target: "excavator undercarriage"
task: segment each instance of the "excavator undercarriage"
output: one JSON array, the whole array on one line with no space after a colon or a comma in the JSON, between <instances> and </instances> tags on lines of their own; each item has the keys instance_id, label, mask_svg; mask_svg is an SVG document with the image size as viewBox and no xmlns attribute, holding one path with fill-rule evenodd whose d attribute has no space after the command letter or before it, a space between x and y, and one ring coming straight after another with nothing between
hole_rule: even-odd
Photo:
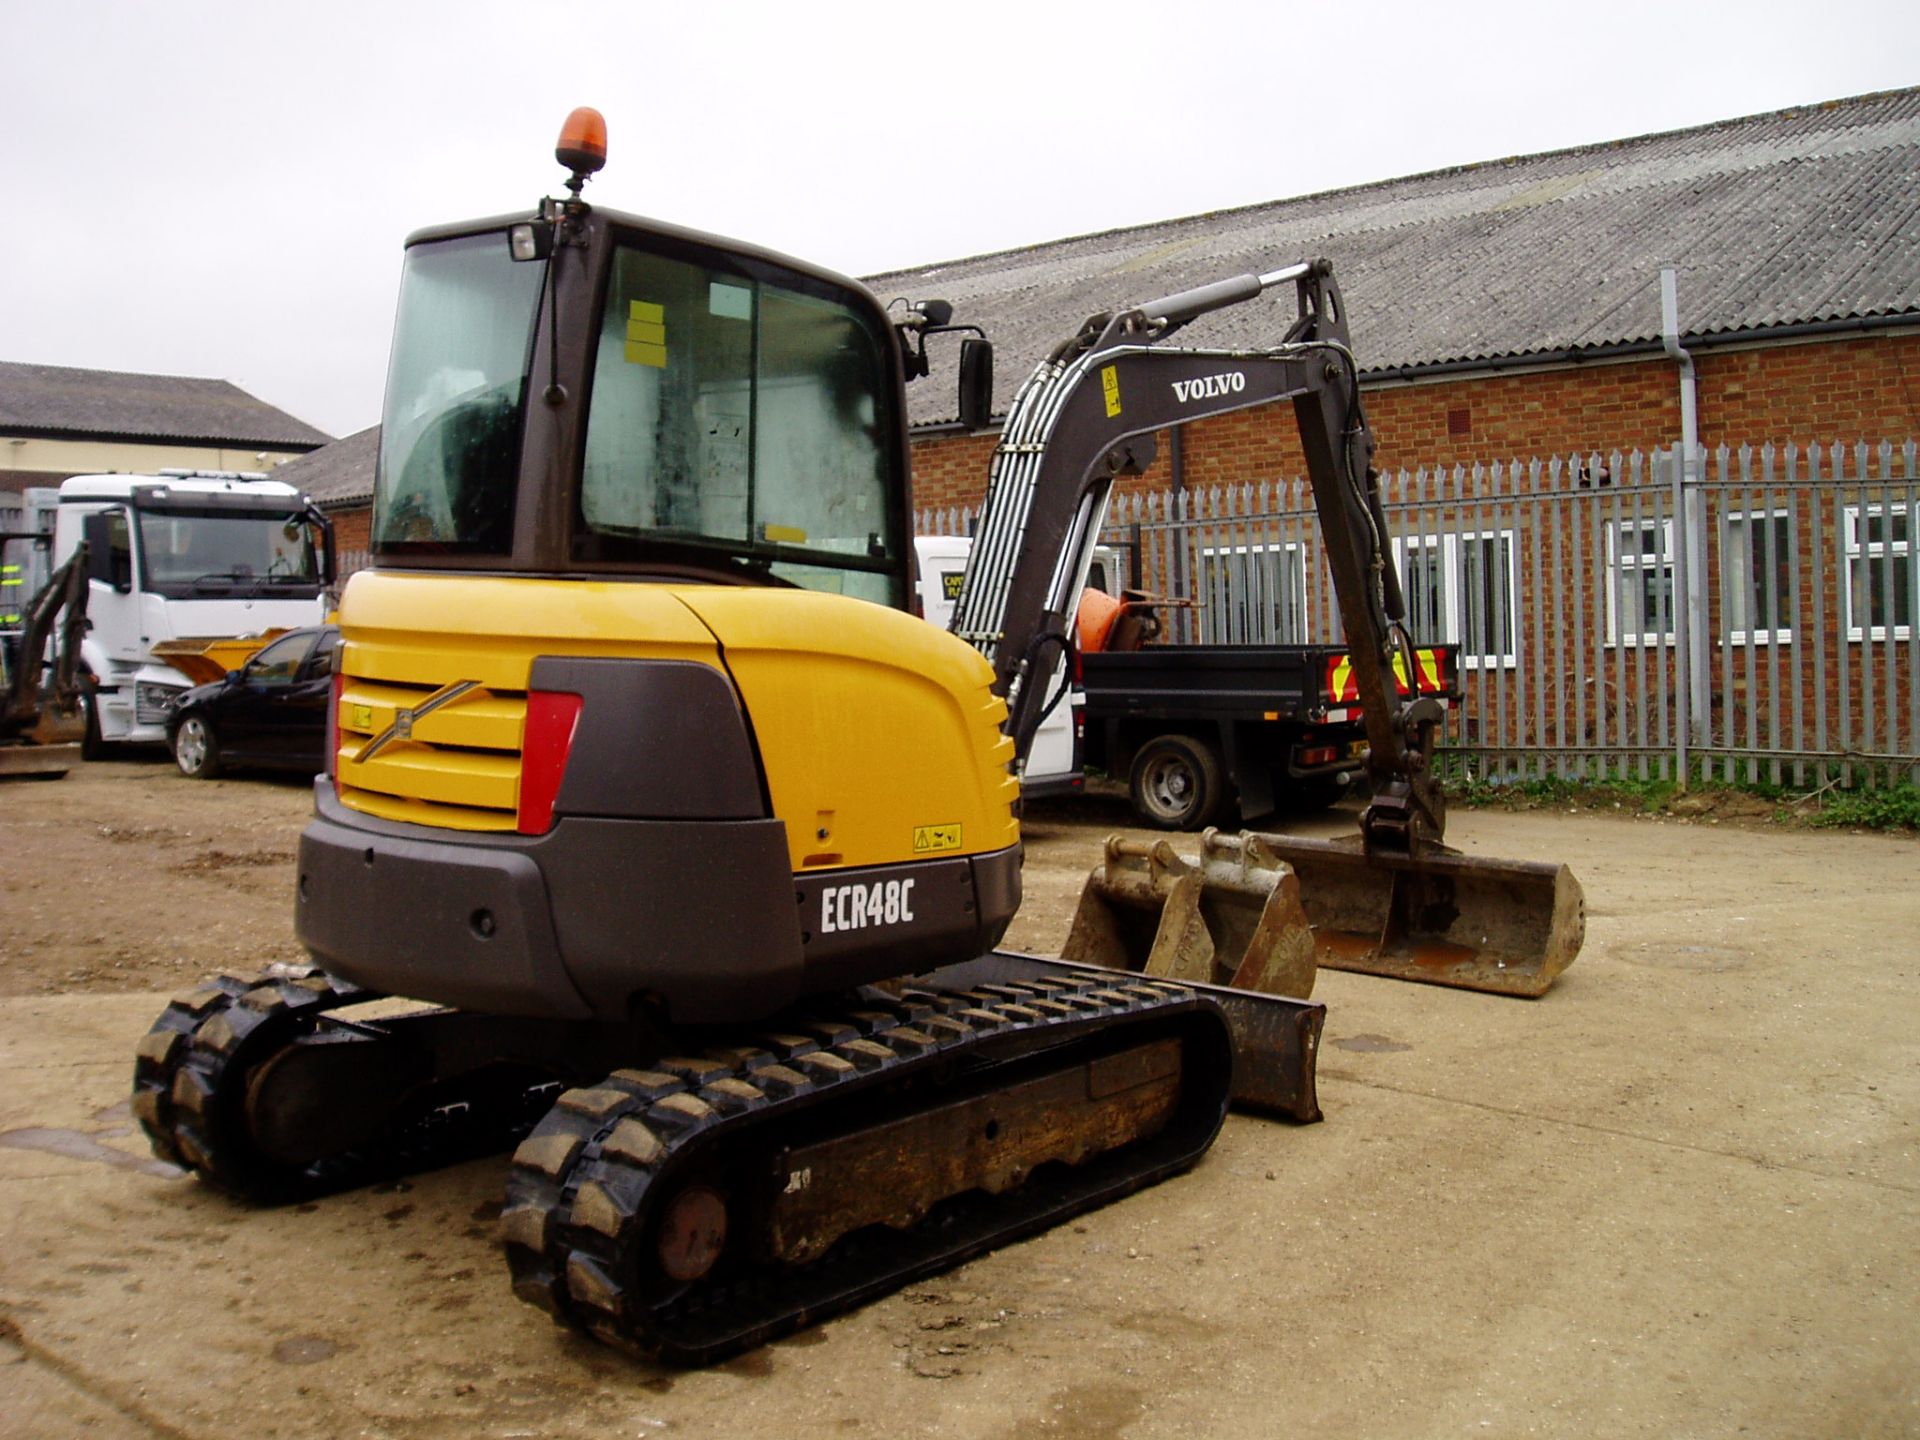
<instances>
[{"instance_id":1,"label":"excavator undercarriage","mask_svg":"<svg viewBox=\"0 0 1920 1440\"><path fill-rule=\"evenodd\" d=\"M139 1047L132 1107L161 1155L242 1200L279 1204L496 1151L516 1141L501 1228L516 1295L623 1349L696 1365L773 1338L1191 1167L1208 1148L1232 1100L1304 1121L1318 1118L1313 1065L1324 1008L1279 997L1237 995L1224 1007L1199 988L999 951L900 985L799 1008L751 1030L647 1037L613 1026L546 1025L389 1001L301 966L247 981L225 976L176 998ZM1235 1066L1257 1036L1265 1063Z\"/></svg>"}]
</instances>

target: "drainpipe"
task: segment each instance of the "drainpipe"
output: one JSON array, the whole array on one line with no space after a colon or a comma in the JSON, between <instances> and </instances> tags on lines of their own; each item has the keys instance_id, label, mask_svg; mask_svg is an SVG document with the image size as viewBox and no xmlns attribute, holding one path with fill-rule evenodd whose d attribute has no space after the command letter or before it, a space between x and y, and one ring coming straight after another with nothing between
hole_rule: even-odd
<instances>
[{"instance_id":1,"label":"drainpipe","mask_svg":"<svg viewBox=\"0 0 1920 1440\"><path fill-rule=\"evenodd\" d=\"M1683 790L1686 784L1686 743L1703 735L1710 711L1706 567L1705 506L1699 469L1696 374L1693 359L1679 341L1676 269L1665 266L1661 272L1662 343L1666 354L1678 363L1681 419L1681 463L1675 476L1676 516L1680 521L1683 542L1676 555L1676 600L1685 604L1685 629L1676 625L1678 665L1686 683L1679 688L1679 778Z\"/></svg>"},{"instance_id":2,"label":"drainpipe","mask_svg":"<svg viewBox=\"0 0 1920 1440\"><path fill-rule=\"evenodd\" d=\"M1173 507L1185 492L1184 429L1183 425L1173 425L1169 431L1169 457L1170 471L1169 520L1173 515ZM1174 537L1183 537L1190 532L1183 526L1168 530L1171 567L1171 595L1183 596L1187 595L1183 540L1176 541ZM1193 639L1186 610L1178 610L1184 638L1189 642Z\"/></svg>"}]
</instances>

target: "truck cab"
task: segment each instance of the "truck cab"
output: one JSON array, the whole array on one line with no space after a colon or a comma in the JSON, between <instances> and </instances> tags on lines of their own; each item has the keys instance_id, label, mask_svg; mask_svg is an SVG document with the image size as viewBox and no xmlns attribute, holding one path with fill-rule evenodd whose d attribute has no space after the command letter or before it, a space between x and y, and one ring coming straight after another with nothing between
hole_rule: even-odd
<instances>
[{"instance_id":1,"label":"truck cab","mask_svg":"<svg viewBox=\"0 0 1920 1440\"><path fill-rule=\"evenodd\" d=\"M84 541L89 542L90 632L83 646L83 661L94 682L88 703L90 738L109 742L164 743L169 709L191 682L154 653L165 642L256 634L323 622L334 571L331 529L308 500L292 487L257 474L167 470L155 475L97 475L73 477L59 487L52 562L58 565Z\"/></svg>"}]
</instances>

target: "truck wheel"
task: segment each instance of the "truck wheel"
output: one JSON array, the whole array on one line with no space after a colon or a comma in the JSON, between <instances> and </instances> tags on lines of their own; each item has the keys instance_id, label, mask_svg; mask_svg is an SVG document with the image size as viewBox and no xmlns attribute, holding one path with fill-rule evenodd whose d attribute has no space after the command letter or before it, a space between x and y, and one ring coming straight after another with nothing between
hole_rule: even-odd
<instances>
[{"instance_id":1,"label":"truck wheel","mask_svg":"<svg viewBox=\"0 0 1920 1440\"><path fill-rule=\"evenodd\" d=\"M219 744L213 728L202 714L195 712L187 715L179 723L173 735L173 755L180 772L189 778L212 779L219 775L221 768Z\"/></svg>"},{"instance_id":2,"label":"truck wheel","mask_svg":"<svg viewBox=\"0 0 1920 1440\"><path fill-rule=\"evenodd\" d=\"M1220 762L1211 747L1202 740L1183 735L1164 735L1153 740L1139 750L1130 771L1129 790L1133 810L1144 823L1159 829L1196 830L1206 827L1221 811L1227 798Z\"/></svg>"}]
</instances>

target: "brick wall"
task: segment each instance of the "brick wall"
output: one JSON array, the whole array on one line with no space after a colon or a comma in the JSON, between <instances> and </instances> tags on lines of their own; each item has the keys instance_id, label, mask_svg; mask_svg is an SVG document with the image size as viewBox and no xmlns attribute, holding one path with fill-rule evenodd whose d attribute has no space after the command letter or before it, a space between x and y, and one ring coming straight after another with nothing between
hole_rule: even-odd
<instances>
[{"instance_id":1,"label":"brick wall","mask_svg":"<svg viewBox=\"0 0 1920 1440\"><path fill-rule=\"evenodd\" d=\"M912 509L976 503L980 497L997 436L946 436L915 442L912 449Z\"/></svg>"},{"instance_id":2,"label":"brick wall","mask_svg":"<svg viewBox=\"0 0 1920 1440\"><path fill-rule=\"evenodd\" d=\"M329 513L335 528L336 548L342 551L364 551L370 547L370 508L361 508L337 510Z\"/></svg>"},{"instance_id":3,"label":"brick wall","mask_svg":"<svg viewBox=\"0 0 1920 1440\"><path fill-rule=\"evenodd\" d=\"M1680 436L1677 365L1662 358L1551 371L1373 388L1366 391L1367 414L1381 444L1377 464L1390 469L1672 445ZM1907 334L1800 343L1696 357L1700 438L1708 447L1824 438L1848 440L1904 439L1920 433L1920 335ZM1275 405L1187 426L1185 441L1186 483L1196 486L1295 476L1305 468L1289 408ZM915 508L979 502L993 445L992 437L939 437L914 444ZM1163 444L1161 459L1139 485L1165 488L1170 476Z\"/></svg>"}]
</instances>

